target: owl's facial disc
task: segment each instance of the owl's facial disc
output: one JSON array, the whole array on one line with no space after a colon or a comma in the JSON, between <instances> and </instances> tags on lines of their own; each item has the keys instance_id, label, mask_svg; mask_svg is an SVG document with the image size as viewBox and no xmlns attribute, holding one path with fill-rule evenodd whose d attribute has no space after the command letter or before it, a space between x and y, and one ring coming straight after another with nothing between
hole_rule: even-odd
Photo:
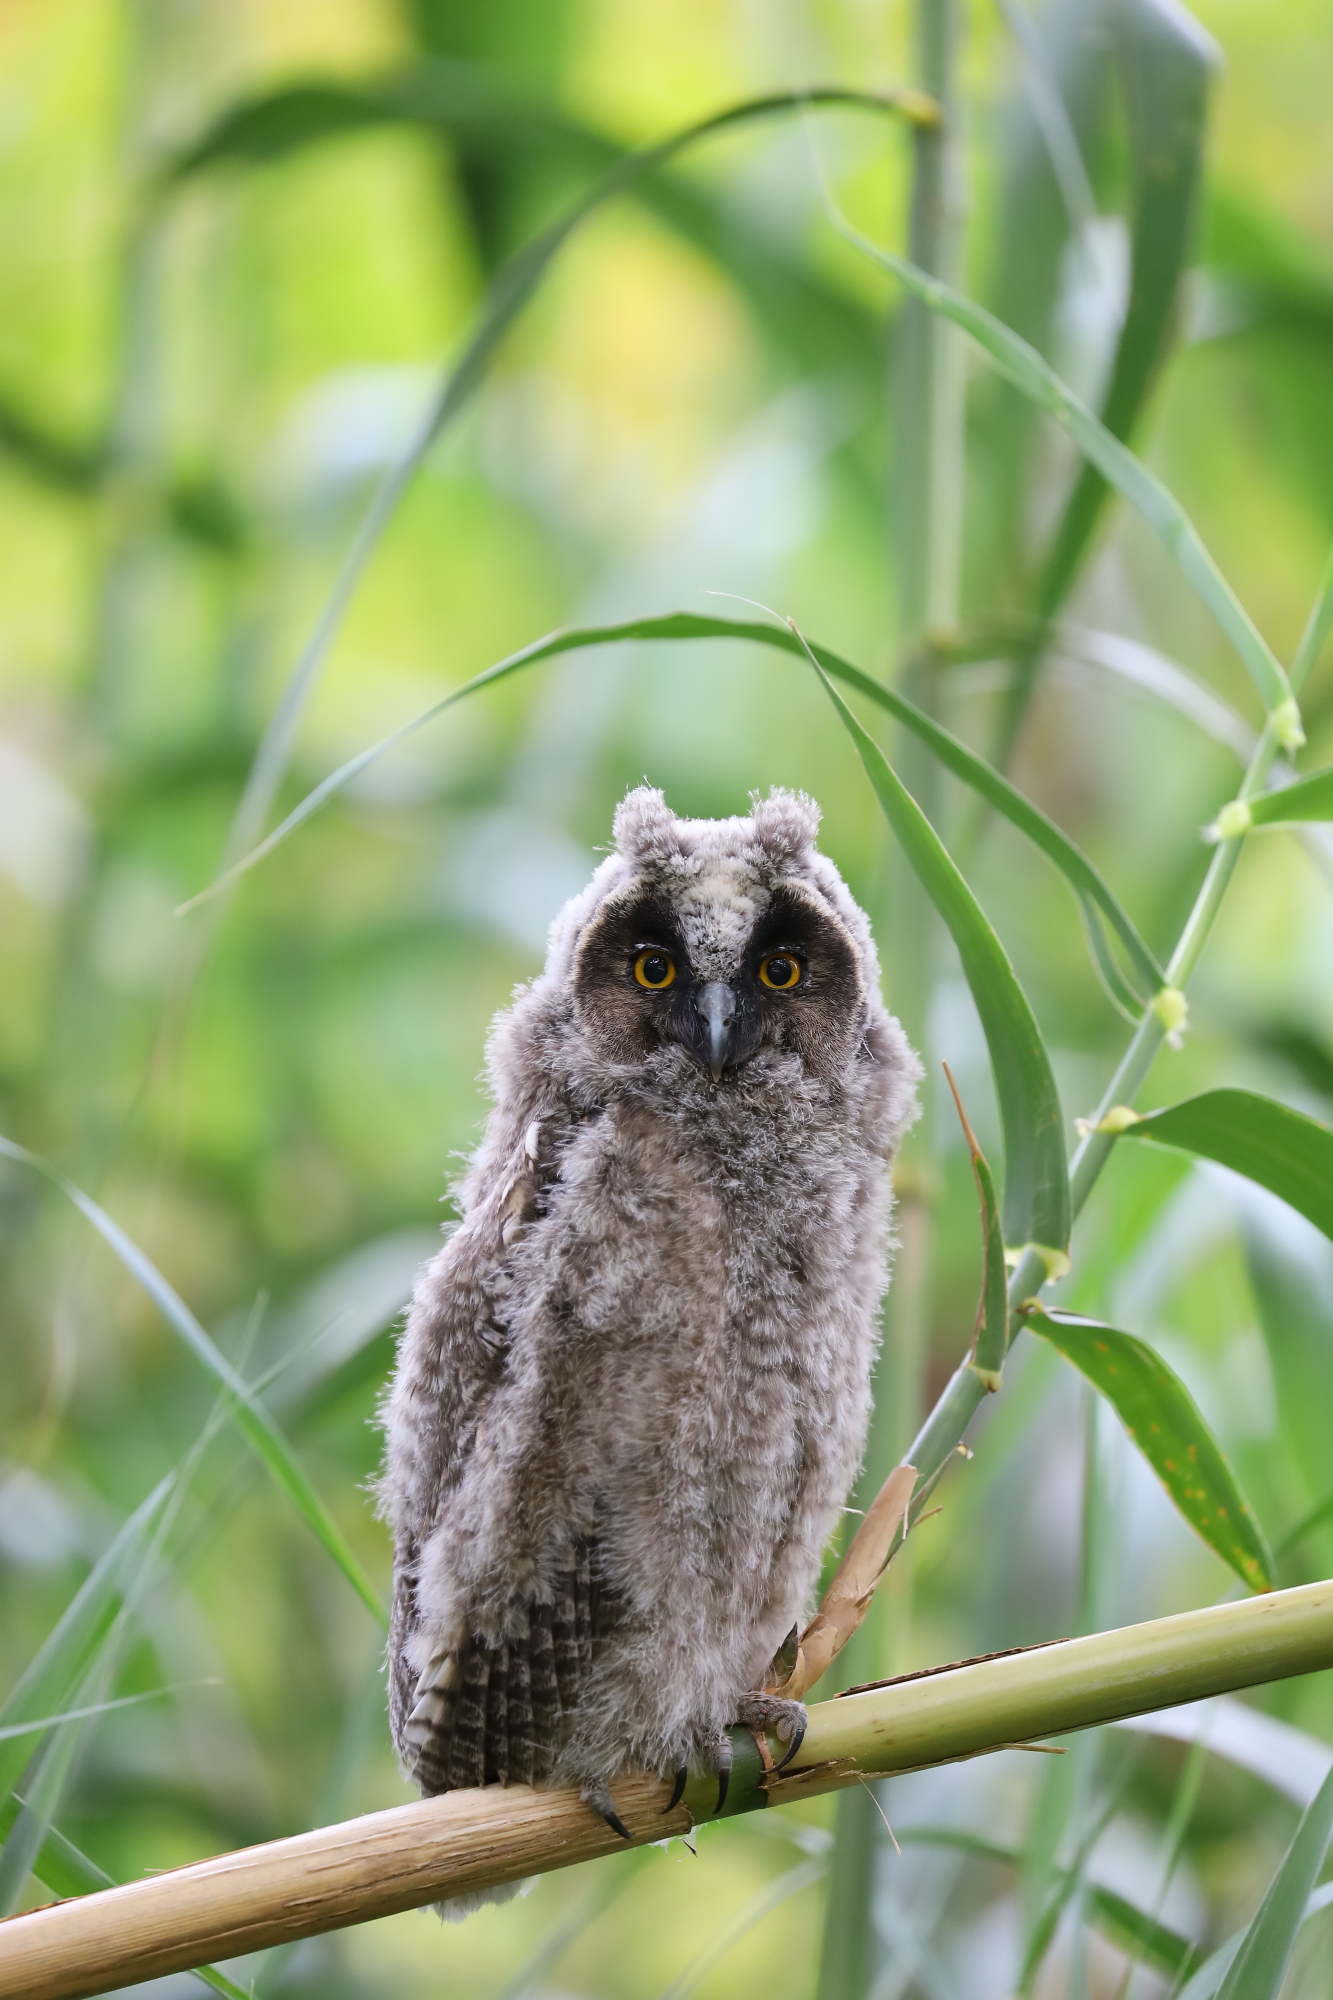
<instances>
[{"instance_id":1,"label":"owl's facial disc","mask_svg":"<svg viewBox=\"0 0 1333 2000\"><path fill-rule=\"evenodd\" d=\"M709 946L708 930L687 906L678 913L664 895L639 885L607 900L580 944L574 975L575 1001L580 1020L604 1056L619 1065L648 1061L656 1050L675 1045L723 1088L762 1050L791 1050L811 1074L835 1071L853 1055L862 1034L864 1001L854 944L836 915L804 885L782 884L766 896L748 937L724 964Z\"/></svg>"}]
</instances>

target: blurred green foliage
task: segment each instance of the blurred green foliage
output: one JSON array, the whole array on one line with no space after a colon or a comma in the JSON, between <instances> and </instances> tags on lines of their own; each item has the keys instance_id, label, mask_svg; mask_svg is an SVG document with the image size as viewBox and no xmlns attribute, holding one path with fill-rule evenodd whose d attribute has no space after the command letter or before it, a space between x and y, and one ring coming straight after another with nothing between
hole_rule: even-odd
<instances>
[{"instance_id":1,"label":"blurred green foliage","mask_svg":"<svg viewBox=\"0 0 1333 2000\"><path fill-rule=\"evenodd\" d=\"M646 772L681 813L728 814L770 782L803 786L823 803L826 842L887 941L887 986L933 1062L948 1058L985 1150L1002 1153L985 1047L956 962L936 939L926 975L894 945L908 893L872 793L808 666L760 648L629 644L559 659L469 700L372 767L223 899L174 917L218 872L256 750L378 483L419 425L499 271L629 148L746 96L833 80L869 91L915 79L908 7L621 0L325 0L321 6L52 0L0 12L0 1129L56 1162L138 1242L268 1404L361 1566L386 1593L389 1549L367 1494L394 1323L486 1106L478 1080L488 1020L540 962L546 924L606 843L614 801ZM275 811L468 677L560 623L735 610L707 592L761 598L877 677L895 677L912 560L911 413L894 400L913 338L899 295L827 227L809 145L860 228L903 244L913 147L901 123L831 110L719 134L600 211L559 255L461 420L430 450L365 571L302 715ZM1029 339L1172 486L1280 660L1291 662L1333 531L1333 38L1315 1L1205 0L1221 68L1167 6L1056 3L1031 21L1015 5L966 19L963 286ZM64 1739L58 1830L115 1880L396 1801L374 1618L214 1405L217 1388L83 1218L16 1163L0 1162L0 1690L11 1691L127 1518L187 1459L150 1561L111 1582L101 1698L177 1687ZM979 751L1015 740L1010 776L1099 866L1155 953L1166 957L1209 862L1198 832L1237 790L1237 754L1172 705L1166 658L1231 705L1230 742L1262 720L1246 674L1139 521L1099 498L1063 440L1006 383L969 378L961 631L936 650L929 706ZM961 1836L865 1848L875 2000L1008 2000L1033 1937L1050 1939L1034 1995L1163 1993L1173 1934L1211 1950L1250 1917L1313 1789L1308 1740L1273 1734L1266 1768L1228 1708L1202 1761L1169 1736L1102 1731L1061 1759L1008 1755L882 1787L888 1818ZM1291 1583L1333 1561L1333 1262L1325 1242L1273 1199L1176 1153L1119 1146L1077 1231L1062 1304L1133 1330L1171 1364L1220 1438ZM857 1669L882 1673L1206 1602L1230 1580L1057 1355L1028 1340L891 1582ZM832 1809L704 1832L699 1854L625 1855L449 1931L407 1915L229 1970L264 1995L808 1993L815 1985ZM1241 1084L1326 1120L1333 1111L1333 925L1328 848L1278 833L1250 843L1195 985L1185 1045L1157 1058L1145 1104ZM1093 975L1068 891L1017 833L942 779L931 806L1032 1000L1070 1116L1096 1104L1128 1034ZM923 1396L938 1391L971 1337L982 1258L968 1152L950 1117L932 1116L904 1168L906 1231L930 1211ZM1330 1739L1333 1696L1319 1680L1264 1690L1248 1707ZM1333 677L1323 661L1306 688L1306 771L1333 761ZM1333 1993L1327 1914L1305 1925L1286 1993Z\"/></svg>"}]
</instances>

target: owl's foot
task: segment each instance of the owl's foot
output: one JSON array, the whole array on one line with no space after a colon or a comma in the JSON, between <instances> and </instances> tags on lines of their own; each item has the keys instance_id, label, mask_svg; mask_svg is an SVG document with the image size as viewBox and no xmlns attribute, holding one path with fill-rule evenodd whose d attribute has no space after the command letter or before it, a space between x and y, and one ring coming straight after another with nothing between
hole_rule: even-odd
<instances>
[{"instance_id":1,"label":"owl's foot","mask_svg":"<svg viewBox=\"0 0 1333 2000\"><path fill-rule=\"evenodd\" d=\"M773 1767L778 1771L784 1769L799 1752L808 1724L808 1711L801 1701L758 1692L743 1695L737 1704L736 1722L754 1732L774 1735L788 1747Z\"/></svg>"},{"instance_id":2,"label":"owl's foot","mask_svg":"<svg viewBox=\"0 0 1333 2000\"><path fill-rule=\"evenodd\" d=\"M594 1783L585 1786L581 1792L581 1799L593 1809L615 1833L628 1842L633 1837L618 1815L608 1788L604 1784Z\"/></svg>"},{"instance_id":3,"label":"owl's foot","mask_svg":"<svg viewBox=\"0 0 1333 2000\"><path fill-rule=\"evenodd\" d=\"M705 1735L697 1746L697 1755L700 1763L717 1778L718 1794L713 1816L721 1815L727 1799L733 1759L731 1742L725 1731L719 1731L714 1735ZM689 1768L683 1765L674 1772L672 1796L663 1811L664 1816L672 1811L681 1801L689 1778Z\"/></svg>"}]
</instances>

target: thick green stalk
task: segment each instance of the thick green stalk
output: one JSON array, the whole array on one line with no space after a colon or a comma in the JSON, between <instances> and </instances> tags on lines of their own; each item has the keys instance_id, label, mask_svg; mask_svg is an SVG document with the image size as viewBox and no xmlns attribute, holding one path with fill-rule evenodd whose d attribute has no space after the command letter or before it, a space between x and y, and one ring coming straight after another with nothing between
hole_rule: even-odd
<instances>
[{"instance_id":1,"label":"thick green stalk","mask_svg":"<svg viewBox=\"0 0 1333 2000\"><path fill-rule=\"evenodd\" d=\"M911 639L952 637L957 624L963 512L963 351L960 331L918 299L903 302L896 341L895 374L896 557L899 571L900 627ZM922 269L953 284L959 275L963 207L962 171L957 132L956 54L962 18L958 0L917 0L918 80L945 113L938 126L913 128L914 169L909 232L909 257Z\"/></svg>"},{"instance_id":2,"label":"thick green stalk","mask_svg":"<svg viewBox=\"0 0 1333 2000\"><path fill-rule=\"evenodd\" d=\"M894 358L894 548L898 575L899 630L908 647L904 691L929 713L936 707L937 644L950 640L958 625L964 478L962 339L958 329L911 297L901 308ZM875 1388L875 1414L856 1503L867 1507L891 1464L903 1454L922 1413L930 1314L933 1082L928 1078L922 1117L902 1165L910 1185L900 1210L901 1244ZM953 283L958 275L962 209L954 76L961 15L959 0L917 0L918 80L945 112L937 127L915 129L909 242L912 261ZM874 1984L878 1951L873 1915L876 1859L881 1838L879 1805L866 1787L856 1786L839 1803L819 1973L818 2000L856 2000ZM890 998L916 1047L925 1048L939 921L915 877L895 854L888 933L895 978ZM900 1652L910 1610L907 1576L892 1599L886 1591L840 1663L842 1683L883 1671L885 1658ZM939 766L926 748L913 739L903 744L904 778L930 820L939 820ZM884 1629L892 1609L897 1644Z\"/></svg>"},{"instance_id":3,"label":"thick green stalk","mask_svg":"<svg viewBox=\"0 0 1333 2000\"><path fill-rule=\"evenodd\" d=\"M9 2000L68 2000L275 1945L624 1850L624 1843L572 1790L543 1791L512 1785L455 1791L66 1901L0 1923L0 1988ZM813 1708L797 1770L770 1778L748 1733L735 1731L736 1757L726 1816L791 1803L846 1786L863 1793L862 1777L909 1771L1333 1666L1333 1583L1323 1582L957 1667L827 1702ZM667 1781L630 1775L613 1783L616 1807L635 1846L685 1834L714 1811L717 1780L698 1778L669 1810Z\"/></svg>"},{"instance_id":4,"label":"thick green stalk","mask_svg":"<svg viewBox=\"0 0 1333 2000\"><path fill-rule=\"evenodd\" d=\"M1071 1199L1075 1217L1081 1212L1115 1143L1113 1135L1097 1129L1111 1108L1131 1101L1144 1080L1169 1030L1161 1015L1151 1006L1144 1014L1071 1161ZM914 1511L918 1509L956 1451L987 1391L981 1379L966 1362L957 1369L912 1444L908 1459L920 1472ZM1167 966L1168 990L1183 991L1201 956L1239 857L1243 837L1219 841L1196 900ZM1015 1308L1039 1294L1051 1279L1042 1257L1029 1248L1018 1263L1009 1286L1010 1303ZM1279 746L1271 720L1254 750L1239 796L1247 799L1263 790ZM1293 687L1298 691L1305 674L1293 671Z\"/></svg>"}]
</instances>

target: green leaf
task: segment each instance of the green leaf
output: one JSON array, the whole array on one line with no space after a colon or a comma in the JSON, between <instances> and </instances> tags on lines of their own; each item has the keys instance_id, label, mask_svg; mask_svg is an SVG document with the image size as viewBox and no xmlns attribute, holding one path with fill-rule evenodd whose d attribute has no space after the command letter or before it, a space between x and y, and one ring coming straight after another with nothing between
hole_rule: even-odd
<instances>
[{"instance_id":1,"label":"green leaf","mask_svg":"<svg viewBox=\"0 0 1333 2000\"><path fill-rule=\"evenodd\" d=\"M266 819L288 763L304 706L369 560L423 460L480 387L494 355L562 247L591 215L662 167L683 150L707 136L754 120L828 104L899 114L913 123L937 123L939 108L919 91L868 93L833 87L773 94L732 105L669 136L657 144L621 156L558 218L498 271L472 335L455 366L444 375L432 405L415 436L386 475L357 530L314 627L289 678L257 752L227 840L228 854L248 848ZM208 158L221 157L216 144Z\"/></svg>"},{"instance_id":2,"label":"green leaf","mask_svg":"<svg viewBox=\"0 0 1333 2000\"><path fill-rule=\"evenodd\" d=\"M600 1866L584 1897L544 1936L499 1993L496 2000L530 2000L531 1995L550 1990L550 1975L559 1961L631 1883L653 1850L643 1847L616 1858L614 1867Z\"/></svg>"},{"instance_id":3,"label":"green leaf","mask_svg":"<svg viewBox=\"0 0 1333 2000\"><path fill-rule=\"evenodd\" d=\"M60 1189L101 1235L185 1343L226 1392L229 1414L273 1479L376 1617L385 1623L383 1607L337 1525L329 1515L272 1416L217 1349L201 1325L155 1266L100 1206L48 1162L11 1141L0 1136L0 1153L34 1169Z\"/></svg>"},{"instance_id":4,"label":"green leaf","mask_svg":"<svg viewBox=\"0 0 1333 2000\"><path fill-rule=\"evenodd\" d=\"M1108 156L1108 118L1113 70L1100 0L1048 0L1038 8L1029 8L1027 41L1038 44L1022 71L1022 89L995 135L1000 151L985 296L998 317L1042 352L1052 353L1064 281L1071 265L1071 234L1084 223L1088 195L1082 187L1088 172L1071 174L1073 144L1080 164L1097 173ZM992 597L1031 567L1032 486L1039 460L1034 449L1037 412L1021 397L993 394L985 398L990 450L976 455L972 475L984 482L988 541L994 542L982 595ZM1052 99L1069 135L1062 147L1053 146L1054 121L1041 96ZM1060 151L1068 158L1056 169Z\"/></svg>"},{"instance_id":5,"label":"green leaf","mask_svg":"<svg viewBox=\"0 0 1333 2000\"><path fill-rule=\"evenodd\" d=\"M1177 499L1087 408L1035 349L982 307L904 258L875 244L848 224L830 200L830 218L844 238L899 279L912 295L965 330L1007 380L1069 433L1095 469L1122 495L1159 540L1235 648L1271 714L1280 710L1280 740L1291 747L1303 740L1290 685L1285 672L1225 578Z\"/></svg>"},{"instance_id":6,"label":"green leaf","mask_svg":"<svg viewBox=\"0 0 1333 2000\"><path fill-rule=\"evenodd\" d=\"M98 1654L130 1582L142 1563L144 1546L177 1484L176 1472L161 1481L122 1526L0 1707L0 1723L7 1725L30 1718L43 1708L56 1709L66 1701L71 1690L81 1683ZM29 1753L16 1745L14 1749L0 1749L0 1796L13 1789Z\"/></svg>"},{"instance_id":7,"label":"green leaf","mask_svg":"<svg viewBox=\"0 0 1333 2000\"><path fill-rule=\"evenodd\" d=\"M1201 171L1211 82L1219 63L1218 47L1177 0L1122 0L1110 17L1122 83L1133 182L1130 297L1099 416L1111 436L1126 441L1169 346L1174 329L1181 280L1189 258ZM1055 534L1038 594L1041 614L1050 616L1064 599L1089 541L1108 487L1104 474L1091 462L1083 467Z\"/></svg>"},{"instance_id":8,"label":"green leaf","mask_svg":"<svg viewBox=\"0 0 1333 2000\"><path fill-rule=\"evenodd\" d=\"M1231 752L1242 765L1248 764L1256 748L1257 735L1243 717L1196 676L1145 643L1121 634L1085 629L1062 622L1051 630L1049 641L1051 652L1064 659L1106 671L1147 692L1182 715Z\"/></svg>"},{"instance_id":9,"label":"green leaf","mask_svg":"<svg viewBox=\"0 0 1333 2000\"><path fill-rule=\"evenodd\" d=\"M1153 993L1166 983L1164 971L1098 870L1070 838L983 758L976 755L920 708L822 646L811 644L809 650L825 671L866 695L927 743L941 763L1027 836L1062 873L1078 899L1091 936L1100 937L1099 918L1105 918L1120 939L1139 976ZM804 644L792 634L759 624L731 625L728 635L804 651Z\"/></svg>"},{"instance_id":10,"label":"green leaf","mask_svg":"<svg viewBox=\"0 0 1333 2000\"><path fill-rule=\"evenodd\" d=\"M1172 340L1180 285L1190 247L1205 135L1210 79L1218 60L1215 46L1177 0L1121 0L1108 11L1109 36L1118 56L1133 178L1130 294L1100 412L1101 422L1114 437L1126 441ZM1086 461L1074 482L1050 543L1034 597L1042 627L1054 616L1066 598L1089 546L1108 490L1106 477ZM1016 742L1046 650L1042 635L1019 656L1014 681L1004 700L995 731L993 759L1004 768Z\"/></svg>"},{"instance_id":11,"label":"green leaf","mask_svg":"<svg viewBox=\"0 0 1333 2000\"><path fill-rule=\"evenodd\" d=\"M1005 1141L1004 1233L1016 1247L1032 1243L1047 1253L1048 1265L1063 1263L1070 1232L1070 1196L1062 1110L1051 1066L1035 1017L999 939L930 823L890 767L881 750L852 713L818 662L814 666L856 747L883 810L916 874L953 936L989 1047Z\"/></svg>"},{"instance_id":12,"label":"green leaf","mask_svg":"<svg viewBox=\"0 0 1333 2000\"><path fill-rule=\"evenodd\" d=\"M1069 1203L1062 1117L1050 1067L1036 1023L1003 949L957 869L874 745L830 686L829 690L854 736L870 747L869 771L877 761L905 802L904 823L914 830L915 849L940 889L969 943L965 961L992 1048L1006 1136L1005 1230L1013 1242L1035 1241L1058 1253L1068 1247ZM379 756L469 694L527 666L569 650L632 639L743 638L801 655L807 648L794 633L762 623L744 623L679 613L599 627L575 628L549 635L488 669L331 774L259 845L180 909L186 911L220 892L270 852L330 797ZM1075 847L1005 780L911 704L823 648L810 647L819 672L835 674L875 700L922 735L950 767L989 796L1058 863L1089 901L1111 914L1119 935L1134 939L1135 963L1145 960L1156 983L1161 971L1105 884Z\"/></svg>"},{"instance_id":13,"label":"green leaf","mask_svg":"<svg viewBox=\"0 0 1333 2000\"><path fill-rule=\"evenodd\" d=\"M1284 1490L1293 1497L1302 1492L1312 1502L1323 1502L1331 1477L1328 1413L1333 1407L1333 1346L1327 1264L1322 1244L1311 1244L1303 1235L1295 1242L1287 1216L1264 1204L1246 1202L1239 1215L1247 1280L1266 1345L1276 1398L1282 1448ZM1315 1504L1286 1534L1275 1553L1279 1555L1324 1517L1324 1504Z\"/></svg>"},{"instance_id":14,"label":"green leaf","mask_svg":"<svg viewBox=\"0 0 1333 2000\"><path fill-rule=\"evenodd\" d=\"M983 1273L981 1293L969 1364L981 1377L988 1391L998 1391L1009 1340L1009 1306L1003 1235L992 1173L974 1135L948 1063L943 1066L969 1151L980 1204L983 1240Z\"/></svg>"},{"instance_id":15,"label":"green leaf","mask_svg":"<svg viewBox=\"0 0 1333 2000\"><path fill-rule=\"evenodd\" d=\"M1157 1970L1173 1980L1183 1975L1198 1957L1198 1946L1111 1890L1091 1882L1086 1886L1087 1914L1099 1930L1122 1949L1131 1948ZM961 1829L909 1826L896 1828L896 1837L901 1845L928 1845L953 1849L1004 1866L1020 1868L1025 1858L1022 1850ZM1070 1887L1076 1871L1056 1871L1061 1888Z\"/></svg>"},{"instance_id":16,"label":"green leaf","mask_svg":"<svg viewBox=\"0 0 1333 2000\"><path fill-rule=\"evenodd\" d=\"M1254 828L1306 821L1327 821L1333 818L1333 768L1313 773L1288 785L1278 787L1250 800L1239 802Z\"/></svg>"},{"instance_id":17,"label":"green leaf","mask_svg":"<svg viewBox=\"0 0 1333 2000\"><path fill-rule=\"evenodd\" d=\"M1099 1885L1092 1885L1088 1892L1089 1915L1096 1926L1111 1943L1127 1953L1132 1953L1172 1981L1185 1977L1201 1956L1198 1946L1115 1892Z\"/></svg>"},{"instance_id":18,"label":"green leaf","mask_svg":"<svg viewBox=\"0 0 1333 2000\"><path fill-rule=\"evenodd\" d=\"M1302 1818L1292 1843L1218 1991L1218 2000L1277 2000L1310 1894L1320 1872L1333 1830L1333 1772L1331 1772Z\"/></svg>"},{"instance_id":19,"label":"green leaf","mask_svg":"<svg viewBox=\"0 0 1333 2000\"><path fill-rule=\"evenodd\" d=\"M9 1915L16 1909L64 1791L81 1738L81 1724L68 1722L57 1725L41 1744L25 1768L24 1801L0 1851L0 1915ZM100 1696L114 1667L114 1648L108 1648L104 1660L96 1665L84 1689Z\"/></svg>"},{"instance_id":20,"label":"green leaf","mask_svg":"<svg viewBox=\"0 0 1333 2000\"><path fill-rule=\"evenodd\" d=\"M234 104L163 168L165 184L176 187L211 169L273 163L313 144L385 126L409 126L444 136L460 164L519 190L567 171L590 176L607 174L629 156L630 148L566 115L550 102L519 89L503 70L482 62L427 58L366 79L310 79ZM634 184L634 195L667 227L720 264L772 338L811 368L873 382L882 368L881 334L871 311L821 279L769 234L739 221L725 201L680 177L648 168Z\"/></svg>"},{"instance_id":21,"label":"green leaf","mask_svg":"<svg viewBox=\"0 0 1333 2000\"><path fill-rule=\"evenodd\" d=\"M1291 671L1293 688L1299 691L1319 657L1333 627L1333 553L1329 555L1321 580L1320 586L1306 623Z\"/></svg>"},{"instance_id":22,"label":"green leaf","mask_svg":"<svg viewBox=\"0 0 1333 2000\"><path fill-rule=\"evenodd\" d=\"M690 1962L682 1973L663 1992L660 2000L686 2000L745 1935L785 1902L822 1879L828 1868L828 1857L822 1856L802 1862L761 1888L726 1922L718 1933Z\"/></svg>"},{"instance_id":23,"label":"green leaf","mask_svg":"<svg viewBox=\"0 0 1333 2000\"><path fill-rule=\"evenodd\" d=\"M1165 983L1165 974L1101 874L1064 833L1002 776L916 706L818 643L809 643L808 651L825 671L865 694L924 740L948 769L980 794L1039 847L1060 870L1078 898L1091 936L1100 939L1099 919L1104 918L1121 941L1139 976L1154 992ZM378 757L470 694L521 669L570 650L631 640L680 641L719 638L753 641L804 658L808 644L786 627L678 612L605 626L568 628L547 636L480 673L418 716L331 773L267 837L195 897L180 905L179 915L215 896L276 848L293 831Z\"/></svg>"},{"instance_id":24,"label":"green leaf","mask_svg":"<svg viewBox=\"0 0 1333 2000\"><path fill-rule=\"evenodd\" d=\"M14 1740L40 1733L68 1723L95 1718L112 1711L160 1699L174 1690L164 1688L103 1701L87 1706L0 1727L0 1741Z\"/></svg>"},{"instance_id":25,"label":"green leaf","mask_svg":"<svg viewBox=\"0 0 1333 2000\"><path fill-rule=\"evenodd\" d=\"M127 1523L21 1679L6 1707L32 1715L33 1707L52 1704L51 1681L63 1686L77 1669L80 1709L45 1722L46 1736L25 1767L23 1800L0 1850L0 1913L13 1909L49 1835L88 1719L118 1704L107 1699L124 1652L131 1621L154 1586L167 1536L197 1467L217 1431L230 1414L231 1399L224 1388L181 1462ZM13 1772L25 1753L8 1751L0 1741L0 1769Z\"/></svg>"},{"instance_id":26,"label":"green leaf","mask_svg":"<svg viewBox=\"0 0 1333 2000\"><path fill-rule=\"evenodd\" d=\"M1236 1089L1218 1089L1144 1115L1125 1127L1119 1137L1152 1140L1208 1158L1260 1184L1290 1204L1329 1237L1333 1238L1333 1128L1258 1093Z\"/></svg>"},{"instance_id":27,"label":"green leaf","mask_svg":"<svg viewBox=\"0 0 1333 2000\"><path fill-rule=\"evenodd\" d=\"M1274 1552L1276 1559L1281 1559L1297 1547L1306 1535L1333 1518L1333 1489L1330 1489L1286 1530L1275 1546Z\"/></svg>"},{"instance_id":28,"label":"green leaf","mask_svg":"<svg viewBox=\"0 0 1333 2000\"><path fill-rule=\"evenodd\" d=\"M50 1829L34 1863L32 1873L60 1898L85 1895L115 1885L114 1880L54 1829ZM7 1839L26 1803L22 1797L12 1792L0 1801L0 1839Z\"/></svg>"},{"instance_id":29,"label":"green leaf","mask_svg":"<svg viewBox=\"0 0 1333 2000\"><path fill-rule=\"evenodd\" d=\"M1133 1440L1157 1474L1182 1517L1252 1590L1266 1590L1274 1585L1273 1563L1263 1536L1222 1451L1184 1384L1153 1349L1137 1338L1095 1320L1036 1308L1025 1310L1025 1323L1055 1346L1113 1405Z\"/></svg>"}]
</instances>

